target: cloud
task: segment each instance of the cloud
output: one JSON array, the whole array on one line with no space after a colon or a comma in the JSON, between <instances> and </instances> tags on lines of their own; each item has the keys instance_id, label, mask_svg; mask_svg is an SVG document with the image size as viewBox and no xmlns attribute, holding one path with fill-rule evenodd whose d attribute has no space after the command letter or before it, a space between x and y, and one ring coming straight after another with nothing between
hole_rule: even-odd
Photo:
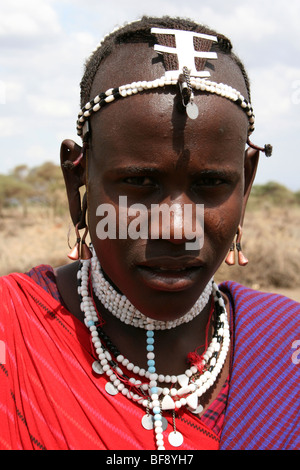
<instances>
[{"instance_id":1,"label":"cloud","mask_svg":"<svg viewBox=\"0 0 300 470\"><path fill-rule=\"evenodd\" d=\"M18 118L8 117L0 117L0 137L3 138L12 138L21 134L23 133L21 131L22 127L22 120Z\"/></svg>"},{"instance_id":2,"label":"cloud","mask_svg":"<svg viewBox=\"0 0 300 470\"><path fill-rule=\"evenodd\" d=\"M37 0L26 0L26 2L18 0L11 0L8 2L1 2L0 13L0 38L5 39L7 48L8 45L23 44L18 42L19 37L23 39L23 41L35 39L57 34L62 30L56 12L48 2Z\"/></svg>"},{"instance_id":3,"label":"cloud","mask_svg":"<svg viewBox=\"0 0 300 470\"><path fill-rule=\"evenodd\" d=\"M0 81L0 105L2 105L6 103L7 89L6 83L4 81Z\"/></svg>"},{"instance_id":4,"label":"cloud","mask_svg":"<svg viewBox=\"0 0 300 470\"><path fill-rule=\"evenodd\" d=\"M195 0L168 0L136 1L110 0L108 5L99 0L46 0L11 0L0 2L1 69L0 74L0 135L2 139L2 149L7 157L1 157L1 172L11 169L12 162L24 163L24 155L27 163L47 156L55 159L58 152L60 140L65 137L76 138L75 126L79 105L79 87L85 59L96 46L102 37L117 26L134 20L145 14L159 16L164 14L187 17L206 24L230 37L237 52L245 63L251 79L253 100L257 124L254 138L261 144L266 137L280 151L284 150L286 155L292 155L299 139L299 105L295 104L300 96L297 84L300 79L300 68L296 65L300 52L299 28L300 0L264 0L253 0L249 2L233 0L212 0L206 3ZM268 164L268 169L263 165L262 178L269 179L270 168L275 168L280 179L283 172Z\"/></svg>"},{"instance_id":5,"label":"cloud","mask_svg":"<svg viewBox=\"0 0 300 470\"><path fill-rule=\"evenodd\" d=\"M298 128L299 130L300 124L299 109L297 97L300 96L299 90L300 82L300 67L290 67L277 63L270 67L265 68L259 67L252 71L253 104L259 122L266 127L272 124L271 130L274 135L279 131L281 134L285 129Z\"/></svg>"},{"instance_id":6,"label":"cloud","mask_svg":"<svg viewBox=\"0 0 300 470\"><path fill-rule=\"evenodd\" d=\"M58 119L66 117L72 117L72 107L69 101L65 100L60 100L51 98L48 96L44 96L40 95L31 95L27 97L28 103L29 103L29 107L35 114L39 114L41 116L53 117Z\"/></svg>"},{"instance_id":7,"label":"cloud","mask_svg":"<svg viewBox=\"0 0 300 470\"><path fill-rule=\"evenodd\" d=\"M31 162L31 164L36 165L34 164L39 165L44 162L47 161L52 160L52 155L48 154L50 153L42 146L37 144L29 146L26 150L25 155L26 158L30 158Z\"/></svg>"}]
</instances>

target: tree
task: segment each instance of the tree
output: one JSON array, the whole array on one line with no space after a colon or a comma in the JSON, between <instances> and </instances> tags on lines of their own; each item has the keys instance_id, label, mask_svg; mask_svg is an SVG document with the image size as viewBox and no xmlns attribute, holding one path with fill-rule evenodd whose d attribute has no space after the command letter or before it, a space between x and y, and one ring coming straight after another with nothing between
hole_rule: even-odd
<instances>
[{"instance_id":1,"label":"tree","mask_svg":"<svg viewBox=\"0 0 300 470\"><path fill-rule=\"evenodd\" d=\"M65 193L65 188L63 176L60 167L51 162L46 162L38 167L36 167L30 170L26 178L26 182L30 184L35 191L35 196L39 201L52 209L54 215L68 206Z\"/></svg>"},{"instance_id":2,"label":"tree","mask_svg":"<svg viewBox=\"0 0 300 470\"><path fill-rule=\"evenodd\" d=\"M24 215L26 215L27 205L28 198L33 194L31 186L27 183L23 181L18 181L14 176L10 175L0 175L0 216L3 217L3 207L10 202L8 201L14 200L22 206Z\"/></svg>"},{"instance_id":3,"label":"tree","mask_svg":"<svg viewBox=\"0 0 300 470\"><path fill-rule=\"evenodd\" d=\"M11 173L12 176L19 181L25 181L28 175L30 170L26 164L21 164L23 165L19 165L14 168Z\"/></svg>"}]
</instances>

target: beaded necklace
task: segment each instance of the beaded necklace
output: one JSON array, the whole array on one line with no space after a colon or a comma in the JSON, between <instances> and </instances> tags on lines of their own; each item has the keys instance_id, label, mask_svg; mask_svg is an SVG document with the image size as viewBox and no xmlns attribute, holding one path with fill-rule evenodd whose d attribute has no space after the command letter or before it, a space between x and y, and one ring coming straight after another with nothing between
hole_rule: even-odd
<instances>
[{"instance_id":1,"label":"beaded necklace","mask_svg":"<svg viewBox=\"0 0 300 470\"><path fill-rule=\"evenodd\" d=\"M102 271L100 263L93 247L91 244L92 259L91 257L91 276L94 293L106 309L113 315L126 324L136 327L146 329L149 321L149 319L133 306L126 296L118 293L105 278ZM209 301L213 288L213 279L207 285L199 298L191 310L177 320L171 321L152 321L152 324L155 330L162 330L174 328L184 323L187 323L192 320L201 313Z\"/></svg>"},{"instance_id":2,"label":"beaded necklace","mask_svg":"<svg viewBox=\"0 0 300 470\"><path fill-rule=\"evenodd\" d=\"M196 414L200 413L203 409L199 400L214 384L224 365L230 345L229 327L224 302L216 284L212 280L212 289L215 305L216 325L212 339L199 364L194 364L183 373L177 376L158 374L155 365L155 330L158 329L155 320L146 317L146 323L138 325L146 330L147 370L133 364L120 353L103 330L89 285L89 280L92 280L92 289L94 289L93 279L94 269L100 266L94 254L92 260L82 260L78 275L78 289L81 309L84 314L84 321L91 334L91 338L98 360L92 364L94 372L101 375L105 374L108 379L105 389L108 394L113 395L120 393L146 409L141 425L148 430L154 429L157 450L165 450L163 432L166 428L168 422L162 414L169 411L173 412L174 431L169 434L168 439L170 444L175 447L181 447L184 438L175 426L175 411L183 407ZM101 301L105 308L109 307L109 302L102 297ZM110 286L111 296L117 297L118 293ZM206 304L202 300L203 308ZM189 315L189 322L193 319ZM124 321L120 315L119 320ZM126 309L130 306L126 303ZM177 324L171 327L176 328ZM130 376L133 374L139 377ZM136 326L134 321L132 325Z\"/></svg>"}]
</instances>

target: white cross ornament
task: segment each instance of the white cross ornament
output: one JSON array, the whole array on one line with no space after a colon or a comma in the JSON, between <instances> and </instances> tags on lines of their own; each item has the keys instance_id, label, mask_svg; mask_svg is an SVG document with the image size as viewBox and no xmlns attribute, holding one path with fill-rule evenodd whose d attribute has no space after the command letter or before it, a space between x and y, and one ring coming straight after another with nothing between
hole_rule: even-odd
<instances>
[{"instance_id":1,"label":"white cross ornament","mask_svg":"<svg viewBox=\"0 0 300 470\"><path fill-rule=\"evenodd\" d=\"M165 73L166 77L178 78L182 71L183 67L187 67L190 71L190 76L203 78L211 76L210 75L209 71L197 71L195 64L195 57L210 59L218 59L217 53L213 52L196 51L193 42L193 38L196 37L209 40L213 42L218 42L217 37L210 35L198 33L191 31L187 31L159 28L152 28L150 33L157 34L170 34L175 35L176 44L175 48L156 44L153 49L160 53L164 53L177 54L179 65L179 70L176 71L172 70Z\"/></svg>"}]
</instances>

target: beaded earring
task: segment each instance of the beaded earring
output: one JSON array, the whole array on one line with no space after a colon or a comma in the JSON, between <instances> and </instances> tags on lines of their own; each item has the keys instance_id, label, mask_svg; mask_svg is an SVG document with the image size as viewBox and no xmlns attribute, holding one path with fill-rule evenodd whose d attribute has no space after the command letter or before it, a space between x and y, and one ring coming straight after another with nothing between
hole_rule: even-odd
<instances>
[{"instance_id":1,"label":"beaded earring","mask_svg":"<svg viewBox=\"0 0 300 470\"><path fill-rule=\"evenodd\" d=\"M235 265L235 245L236 244L232 243L228 254L225 261L227 265L231 266Z\"/></svg>"},{"instance_id":2,"label":"beaded earring","mask_svg":"<svg viewBox=\"0 0 300 470\"><path fill-rule=\"evenodd\" d=\"M88 147L88 143L87 138L88 138L88 134L87 132L87 136L84 142L83 141L82 151L78 157L74 161L68 160L62 163L62 167L67 170L72 170L76 168L86 157L86 155Z\"/></svg>"},{"instance_id":3,"label":"beaded earring","mask_svg":"<svg viewBox=\"0 0 300 470\"><path fill-rule=\"evenodd\" d=\"M88 233L88 227L85 228L85 231L83 237L81 238L79 231L79 224L77 224L75 228L76 236L77 237L75 245L71 251L68 256L68 258L75 261L80 259L83 260L87 260L91 258L92 254L85 241Z\"/></svg>"},{"instance_id":4,"label":"beaded earring","mask_svg":"<svg viewBox=\"0 0 300 470\"><path fill-rule=\"evenodd\" d=\"M236 243L236 248L238 252L238 262L240 266L245 266L248 264L248 260L244 255L242 251L241 243L242 233L242 229L240 225L238 228Z\"/></svg>"},{"instance_id":5,"label":"beaded earring","mask_svg":"<svg viewBox=\"0 0 300 470\"><path fill-rule=\"evenodd\" d=\"M81 238L78 227L79 224L77 224L75 228L75 231L77 239L75 244L72 250L68 255L68 258L72 260L79 260Z\"/></svg>"},{"instance_id":6,"label":"beaded earring","mask_svg":"<svg viewBox=\"0 0 300 470\"><path fill-rule=\"evenodd\" d=\"M242 251L241 241L242 235L242 229L241 225L239 225L236 236L236 240L235 244L234 241L231 246L228 254L225 260L226 264L230 266L236 265L235 264L235 247L238 253L238 264L241 266L245 266L247 265L249 261L248 260L245 256Z\"/></svg>"}]
</instances>

